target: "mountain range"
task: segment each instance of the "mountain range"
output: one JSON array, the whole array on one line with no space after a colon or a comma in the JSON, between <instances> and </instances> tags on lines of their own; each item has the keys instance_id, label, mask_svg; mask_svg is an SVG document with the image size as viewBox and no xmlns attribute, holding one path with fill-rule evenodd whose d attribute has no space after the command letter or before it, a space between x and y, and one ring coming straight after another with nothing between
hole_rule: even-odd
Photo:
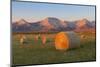
<instances>
[{"instance_id":1,"label":"mountain range","mask_svg":"<svg viewBox=\"0 0 100 67\"><path fill-rule=\"evenodd\" d=\"M32 22L30 23L27 21L23 19L18 20L20 21L12 22L12 31L15 32L55 32L58 31L56 32L61 31L83 31L92 29L95 30L95 21L90 21L84 18L85 19L82 19L74 21L69 21L63 20L53 17L48 17L44 19L36 22Z\"/></svg>"}]
</instances>

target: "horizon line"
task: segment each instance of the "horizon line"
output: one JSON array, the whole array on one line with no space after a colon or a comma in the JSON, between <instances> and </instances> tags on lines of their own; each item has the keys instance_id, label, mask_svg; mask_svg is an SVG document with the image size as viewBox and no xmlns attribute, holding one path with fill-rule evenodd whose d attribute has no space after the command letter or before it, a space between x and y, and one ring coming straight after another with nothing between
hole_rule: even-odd
<instances>
[{"instance_id":1,"label":"horizon line","mask_svg":"<svg viewBox=\"0 0 100 67\"><path fill-rule=\"evenodd\" d=\"M11 21L14 22L16 22L22 20L24 20L30 23L34 23L37 22L50 18L55 18L62 21L71 21L69 22L81 20L85 19L89 21L96 21L96 19L92 20L87 19L89 18L84 18L73 20L66 20L54 17L46 17L43 19L34 21L30 21L24 18L21 18L15 21ZM12 18L12 20L13 20L13 19Z\"/></svg>"}]
</instances>

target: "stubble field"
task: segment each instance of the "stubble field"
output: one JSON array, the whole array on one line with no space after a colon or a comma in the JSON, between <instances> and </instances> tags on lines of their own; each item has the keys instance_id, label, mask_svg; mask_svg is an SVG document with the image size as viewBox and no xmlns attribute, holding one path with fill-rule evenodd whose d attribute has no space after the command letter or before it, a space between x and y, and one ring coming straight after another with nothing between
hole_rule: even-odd
<instances>
[{"instance_id":1,"label":"stubble field","mask_svg":"<svg viewBox=\"0 0 100 67\"><path fill-rule=\"evenodd\" d=\"M34 37L39 34L25 34L26 38L27 36L27 41L26 43L22 45L21 43L20 45L19 39L20 35L19 37L20 34L13 34L12 37L12 61L13 65L19 65L34 64L42 64L61 63L73 62L88 61L95 61L96 59L96 48L95 33L91 32L79 32L81 33L77 33L80 38L82 34L83 35L87 36L85 38L81 38L81 44L80 42L81 46L78 48L76 48L70 49L65 52L59 51L55 49L54 39L56 34L55 33L49 34L45 34L46 38L47 36L47 41L44 47L40 38L39 38L37 42L36 40L35 42Z\"/></svg>"}]
</instances>

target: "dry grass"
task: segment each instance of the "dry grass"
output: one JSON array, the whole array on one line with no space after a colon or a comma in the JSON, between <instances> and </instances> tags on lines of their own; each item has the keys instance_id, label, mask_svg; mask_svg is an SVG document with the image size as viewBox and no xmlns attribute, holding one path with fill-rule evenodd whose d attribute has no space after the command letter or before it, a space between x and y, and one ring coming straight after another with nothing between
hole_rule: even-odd
<instances>
[{"instance_id":1,"label":"dry grass","mask_svg":"<svg viewBox=\"0 0 100 67\"><path fill-rule=\"evenodd\" d=\"M45 48L42 47L42 42L40 38L39 37L38 42L34 42L34 36L37 34L24 34L27 36L27 40L28 40L27 44L21 45L20 45L18 36L19 36L18 34L14 35L13 34L12 40L12 44L13 62L14 65L33 64L40 64L55 63L64 63L71 62L86 61L95 61L96 59L96 46L95 35L96 34L87 32L83 33L85 32L81 32L77 34L80 36L84 34L87 38L88 39L83 39L81 40L81 44L80 48L72 49L69 50L65 53L57 51L54 46L54 40L55 34L44 34L47 36L47 40Z\"/></svg>"}]
</instances>

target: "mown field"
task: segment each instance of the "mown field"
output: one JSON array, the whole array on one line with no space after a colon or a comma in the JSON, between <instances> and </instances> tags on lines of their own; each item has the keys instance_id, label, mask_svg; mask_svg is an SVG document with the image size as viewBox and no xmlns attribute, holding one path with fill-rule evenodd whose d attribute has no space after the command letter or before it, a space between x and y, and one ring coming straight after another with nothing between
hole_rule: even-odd
<instances>
[{"instance_id":1,"label":"mown field","mask_svg":"<svg viewBox=\"0 0 100 67\"><path fill-rule=\"evenodd\" d=\"M85 38L81 38L81 45L79 48L70 49L65 52L62 52L55 49L54 44L54 38L55 34L46 34L47 38L47 42L44 48L42 45L41 39L37 40L39 41L37 42L34 41L34 36L38 34L25 34L27 38L27 43L23 45L20 44L19 39L19 34L13 34L12 37L12 61L14 65L19 65L34 64L41 64L56 63L63 63L72 62L87 61L95 61L96 59L96 48L95 33L87 32L80 32L82 33L77 33L79 37L80 36L81 37L81 35L85 35L86 36Z\"/></svg>"}]
</instances>

